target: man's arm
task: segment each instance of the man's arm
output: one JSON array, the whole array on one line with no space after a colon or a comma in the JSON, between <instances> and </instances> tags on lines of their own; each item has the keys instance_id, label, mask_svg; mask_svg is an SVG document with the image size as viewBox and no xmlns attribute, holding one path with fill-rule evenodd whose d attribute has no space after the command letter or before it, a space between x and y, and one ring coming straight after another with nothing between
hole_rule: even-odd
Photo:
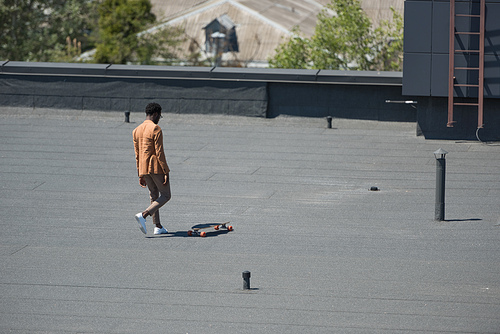
<instances>
[{"instance_id":1,"label":"man's arm","mask_svg":"<svg viewBox=\"0 0 500 334\"><path fill-rule=\"evenodd\" d=\"M137 138L136 137L136 130L134 130L133 133L133 139L135 155L136 162L136 166L138 174L139 175L139 142ZM140 186L144 188L147 186L146 182L144 178L144 177L139 176L139 182Z\"/></svg>"},{"instance_id":2,"label":"man's arm","mask_svg":"<svg viewBox=\"0 0 500 334\"><path fill-rule=\"evenodd\" d=\"M133 132L133 139L135 155L136 162L136 166L138 174L139 174L139 145L138 138L136 138L136 128Z\"/></svg>"},{"instance_id":3,"label":"man's arm","mask_svg":"<svg viewBox=\"0 0 500 334\"><path fill-rule=\"evenodd\" d=\"M170 170L166 161L163 144L163 137L162 130L158 127L157 126L157 131L155 131L155 137L154 135L155 145L156 155L159 163L162 169L164 174L169 174Z\"/></svg>"}]
</instances>

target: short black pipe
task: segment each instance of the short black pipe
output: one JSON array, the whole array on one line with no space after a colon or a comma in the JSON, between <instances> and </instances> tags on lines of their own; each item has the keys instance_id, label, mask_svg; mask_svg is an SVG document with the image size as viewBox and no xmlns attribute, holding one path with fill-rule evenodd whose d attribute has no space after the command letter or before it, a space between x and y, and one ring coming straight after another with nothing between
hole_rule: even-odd
<instances>
[{"instance_id":1,"label":"short black pipe","mask_svg":"<svg viewBox=\"0 0 500 334\"><path fill-rule=\"evenodd\" d=\"M243 281L243 289L247 289L246 290L250 289L250 279L251 273L249 271L245 271L242 273Z\"/></svg>"},{"instance_id":2,"label":"short black pipe","mask_svg":"<svg viewBox=\"0 0 500 334\"><path fill-rule=\"evenodd\" d=\"M331 129L332 127L332 116L328 116L327 119L328 124L327 127Z\"/></svg>"}]
</instances>

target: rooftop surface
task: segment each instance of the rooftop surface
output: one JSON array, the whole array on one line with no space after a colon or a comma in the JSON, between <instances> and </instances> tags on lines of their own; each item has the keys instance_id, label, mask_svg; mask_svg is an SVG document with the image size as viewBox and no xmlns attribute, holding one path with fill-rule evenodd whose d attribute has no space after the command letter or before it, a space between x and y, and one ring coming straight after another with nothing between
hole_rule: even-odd
<instances>
[{"instance_id":1,"label":"rooftop surface","mask_svg":"<svg viewBox=\"0 0 500 334\"><path fill-rule=\"evenodd\" d=\"M164 236L155 236L141 233L133 215L148 207L148 193L138 185L131 132L144 119L143 113L133 113L126 124L122 113L0 109L0 207L2 215L0 241L0 333L499 333L500 325L500 145L496 143L434 141L415 136L415 124L333 119L333 128L328 130L326 119L282 117L269 119L222 116L165 114L160 122L171 172L172 200L160 209L163 225L171 232ZM447 150L445 222L434 221L436 166L433 152L440 148ZM207 238L189 237L187 232L194 224L229 220L234 227L234 232L210 232ZM243 271L251 271L251 290L243 290Z\"/></svg>"}]
</instances>

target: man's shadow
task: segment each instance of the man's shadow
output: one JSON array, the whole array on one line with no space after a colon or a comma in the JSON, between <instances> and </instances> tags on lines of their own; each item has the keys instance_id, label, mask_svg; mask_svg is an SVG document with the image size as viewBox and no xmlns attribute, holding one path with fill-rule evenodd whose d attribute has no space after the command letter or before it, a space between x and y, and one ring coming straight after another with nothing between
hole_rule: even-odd
<instances>
[{"instance_id":1,"label":"man's shadow","mask_svg":"<svg viewBox=\"0 0 500 334\"><path fill-rule=\"evenodd\" d=\"M465 222L472 221L470 222L477 221L482 221L482 219L478 218L471 218L467 219L445 219L444 222Z\"/></svg>"}]
</instances>

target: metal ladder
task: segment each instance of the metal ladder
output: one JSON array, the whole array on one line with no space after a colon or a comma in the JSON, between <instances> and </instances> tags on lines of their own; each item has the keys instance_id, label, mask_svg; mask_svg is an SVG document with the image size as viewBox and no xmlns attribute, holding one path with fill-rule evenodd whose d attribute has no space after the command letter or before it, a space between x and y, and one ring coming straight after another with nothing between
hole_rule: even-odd
<instances>
[{"instance_id":1,"label":"metal ladder","mask_svg":"<svg viewBox=\"0 0 500 334\"><path fill-rule=\"evenodd\" d=\"M455 0L450 0L450 29L449 52L449 78L448 101L448 119L447 126L452 128L455 122L453 116L454 106L460 105L477 107L478 113L478 129L484 127L483 120L484 82L484 52L485 30L485 0L480 0L480 5L479 14L461 13L456 13L455 6ZM473 102L454 102L454 93L455 87L476 87L478 90L478 98ZM455 49L455 37L458 35L479 35L479 49L470 50L462 49ZM455 67L455 55L460 53L479 54L479 63L478 67ZM455 20L458 17L479 18L479 31L456 31ZM464 83L457 83L455 75L456 71L467 71L478 73L478 84L472 84L468 82ZM471 76L467 74L467 79Z\"/></svg>"}]
</instances>

